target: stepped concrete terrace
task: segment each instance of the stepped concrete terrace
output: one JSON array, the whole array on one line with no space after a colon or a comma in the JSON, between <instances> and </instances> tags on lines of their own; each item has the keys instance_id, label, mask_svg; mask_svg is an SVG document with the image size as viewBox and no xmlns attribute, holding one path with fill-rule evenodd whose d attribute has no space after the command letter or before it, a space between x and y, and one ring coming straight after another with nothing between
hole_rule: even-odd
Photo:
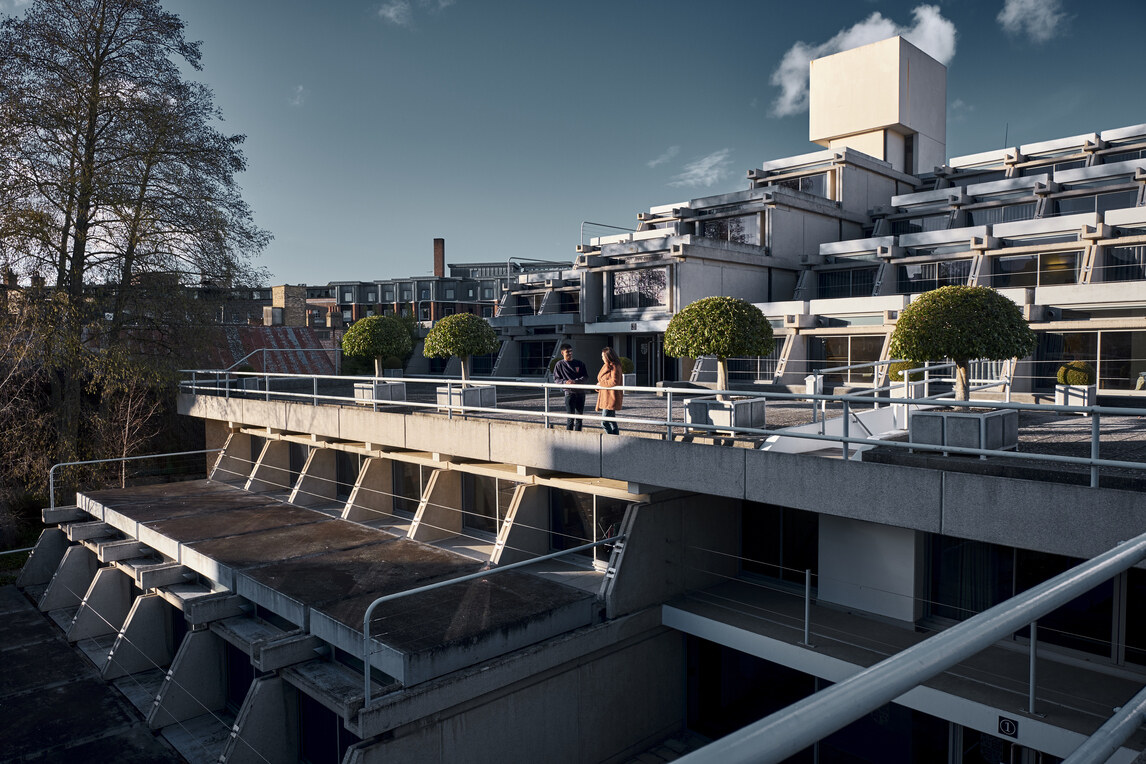
<instances>
[{"instance_id":1,"label":"stepped concrete terrace","mask_svg":"<svg viewBox=\"0 0 1146 764\"><path fill-rule=\"evenodd\" d=\"M369 604L378 597L478 572L482 563L445 550L400 538L390 533L209 480L80 493L76 504L90 516L142 542L176 562L349 653L362 655L362 619ZM489 579L479 579L385 603L372 613L372 665L402 685L413 684L591 623L595 616L593 594L513 570Z\"/></svg>"}]
</instances>

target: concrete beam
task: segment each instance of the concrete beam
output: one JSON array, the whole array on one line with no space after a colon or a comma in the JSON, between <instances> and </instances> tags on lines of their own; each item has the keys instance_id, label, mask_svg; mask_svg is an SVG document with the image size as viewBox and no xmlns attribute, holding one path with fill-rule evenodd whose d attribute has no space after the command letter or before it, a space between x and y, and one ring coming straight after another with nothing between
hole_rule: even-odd
<instances>
[{"instance_id":1,"label":"concrete beam","mask_svg":"<svg viewBox=\"0 0 1146 764\"><path fill-rule=\"evenodd\" d=\"M69 546L66 534L57 527L43 530L31 554L22 569L16 581L17 587L23 588L45 584L50 582Z\"/></svg>"},{"instance_id":2,"label":"concrete beam","mask_svg":"<svg viewBox=\"0 0 1146 764\"><path fill-rule=\"evenodd\" d=\"M240 709L220 760L229 764L263 764L277 761L286 762L299 760L299 715L298 692L278 676L268 676L255 679Z\"/></svg>"},{"instance_id":3,"label":"concrete beam","mask_svg":"<svg viewBox=\"0 0 1146 764\"><path fill-rule=\"evenodd\" d=\"M102 678L107 681L155 668L165 668L170 664L174 656L171 620L174 615L172 607L161 597L155 594L144 594L136 599L101 671Z\"/></svg>"},{"instance_id":4,"label":"concrete beam","mask_svg":"<svg viewBox=\"0 0 1146 764\"><path fill-rule=\"evenodd\" d=\"M64 530L70 540L77 541L100 538L108 536L114 533L115 529L111 526L101 521L93 521L89 522L78 522L65 525Z\"/></svg>"},{"instance_id":5,"label":"concrete beam","mask_svg":"<svg viewBox=\"0 0 1146 764\"><path fill-rule=\"evenodd\" d=\"M69 642L117 633L125 621L132 606L131 588L132 580L128 575L116 568L104 567L98 569L66 635Z\"/></svg>"},{"instance_id":6,"label":"concrete beam","mask_svg":"<svg viewBox=\"0 0 1146 764\"><path fill-rule=\"evenodd\" d=\"M282 638L253 645L252 663L258 670L268 672L317 658L315 651L325 645L321 639L309 634L293 634Z\"/></svg>"},{"instance_id":7,"label":"concrete beam","mask_svg":"<svg viewBox=\"0 0 1146 764\"><path fill-rule=\"evenodd\" d=\"M89 515L77 506L71 505L72 506L53 507L43 508L41 511L42 521L47 525L54 525L62 523L68 523L90 519Z\"/></svg>"},{"instance_id":8,"label":"concrete beam","mask_svg":"<svg viewBox=\"0 0 1146 764\"><path fill-rule=\"evenodd\" d=\"M183 640L147 717L149 729L155 730L224 708L227 683L225 672L224 643L222 639L209 630L189 632Z\"/></svg>"},{"instance_id":9,"label":"concrete beam","mask_svg":"<svg viewBox=\"0 0 1146 764\"><path fill-rule=\"evenodd\" d=\"M98 565L95 555L87 548L80 546L71 546L65 552L56 571L38 603L39 609L44 612L62 608L74 607L80 604L95 576Z\"/></svg>"},{"instance_id":10,"label":"concrete beam","mask_svg":"<svg viewBox=\"0 0 1146 764\"><path fill-rule=\"evenodd\" d=\"M199 626L208 624L213 621L240 615L252 607L248 601L237 595L215 596L193 600L186 602L184 612L189 624L193 626Z\"/></svg>"},{"instance_id":11,"label":"concrete beam","mask_svg":"<svg viewBox=\"0 0 1146 764\"><path fill-rule=\"evenodd\" d=\"M342 514L344 520L366 523L386 519L393 517L393 481L392 460L380 458L370 458L365 461Z\"/></svg>"},{"instance_id":12,"label":"concrete beam","mask_svg":"<svg viewBox=\"0 0 1146 764\"><path fill-rule=\"evenodd\" d=\"M136 583L141 590L147 591L161 587L184 583L195 577L195 573L186 567L178 563L171 562L142 566L134 569Z\"/></svg>"},{"instance_id":13,"label":"concrete beam","mask_svg":"<svg viewBox=\"0 0 1146 764\"><path fill-rule=\"evenodd\" d=\"M409 538L416 541L431 542L459 535L462 531L462 516L461 473L450 470L436 470L431 474L409 532Z\"/></svg>"},{"instance_id":14,"label":"concrete beam","mask_svg":"<svg viewBox=\"0 0 1146 764\"><path fill-rule=\"evenodd\" d=\"M134 539L95 542L93 546L98 559L102 563L121 561L144 556L150 551L146 545Z\"/></svg>"}]
</instances>

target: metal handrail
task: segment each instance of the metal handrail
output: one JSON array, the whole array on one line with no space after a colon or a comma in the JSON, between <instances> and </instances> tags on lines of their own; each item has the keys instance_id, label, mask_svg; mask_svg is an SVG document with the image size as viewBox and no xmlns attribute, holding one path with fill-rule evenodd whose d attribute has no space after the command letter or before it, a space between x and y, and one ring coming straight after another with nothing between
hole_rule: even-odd
<instances>
[{"instance_id":1,"label":"metal handrail","mask_svg":"<svg viewBox=\"0 0 1146 764\"><path fill-rule=\"evenodd\" d=\"M49 469L50 509L55 509L54 476L55 470L60 467L140 460L175 456L192 455L221 452L222 448L200 450L124 457L56 463Z\"/></svg>"},{"instance_id":2,"label":"metal handrail","mask_svg":"<svg viewBox=\"0 0 1146 764\"><path fill-rule=\"evenodd\" d=\"M938 403L957 408L970 407L1066 414L1087 414L1092 418L1091 457L1010 452L1008 458L1088 466L1091 471L1091 487L1098 486L1098 467L1118 467L1146 471L1146 463L1098 459L1100 436L1098 424L1102 416L1143 416L1142 408L1038 404L998 401L940 399L936 397L887 397L873 401L868 391L838 395L815 393L789 393L734 390L702 390L666 387L622 386L616 389L629 393L654 393L665 396L666 408L663 419L617 415L615 422L661 427L671 434L675 428L706 432L732 433L736 435L778 437L828 441L844 446L863 445L982 456L997 455L997 450L850 437L846 431L842 435L692 423L673 418L672 404L674 396L732 395L769 401L811 402L815 406L837 402L849 410L852 404L874 405L934 406ZM445 403L410 401L376 401L378 405L445 410L450 418L456 415L505 414L534 418L546 423L556 413L547 407L543 410L506 407L485 407L465 406L449 400ZM356 400L345 396L317 394L317 381L322 378L344 382L351 378L328 375L273 374L252 372L247 375L267 377L265 397L270 398L270 379L311 379L314 392L302 393L283 391L275 393L281 398L319 403L350 403ZM591 391L599 388L592 384L570 386L541 382L483 380L475 383L472 377L467 383L538 391L580 389ZM401 377L393 381L432 384L453 390L462 381L456 378L430 377ZM213 391L230 395L229 388L210 387L193 380L191 389L197 392ZM584 421L603 422L603 417L589 414L571 415L566 416ZM879 388L891 392L898 385ZM189 382L180 383L185 389Z\"/></svg>"},{"instance_id":3,"label":"metal handrail","mask_svg":"<svg viewBox=\"0 0 1146 764\"><path fill-rule=\"evenodd\" d=\"M948 669L1146 559L1146 534L1142 534L971 618L961 622L850 677L678 759L689 764L719 760L722 764L775 764L800 751Z\"/></svg>"},{"instance_id":4,"label":"metal handrail","mask_svg":"<svg viewBox=\"0 0 1146 764\"><path fill-rule=\"evenodd\" d=\"M386 602L441 588L458 583L487 577L500 573L534 564L539 562L558 558L611 543L623 544L625 536L621 534L587 544L486 570L382 596L374 600L367 608L363 617L363 653L362 657L364 666L364 709L368 711L371 700L370 657L370 619L376 607Z\"/></svg>"}]
</instances>

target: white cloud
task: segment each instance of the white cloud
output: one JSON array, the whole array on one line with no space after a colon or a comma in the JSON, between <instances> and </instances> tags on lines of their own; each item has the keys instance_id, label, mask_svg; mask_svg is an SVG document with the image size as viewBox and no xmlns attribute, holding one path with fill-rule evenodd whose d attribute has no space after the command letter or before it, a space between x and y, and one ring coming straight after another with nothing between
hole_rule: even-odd
<instances>
[{"instance_id":1,"label":"white cloud","mask_svg":"<svg viewBox=\"0 0 1146 764\"><path fill-rule=\"evenodd\" d=\"M680 146L674 145L667 148L666 151L656 158L646 163L649 168L654 168L668 162L676 156L680 150Z\"/></svg>"},{"instance_id":2,"label":"white cloud","mask_svg":"<svg viewBox=\"0 0 1146 764\"><path fill-rule=\"evenodd\" d=\"M455 0L414 0L386 0L377 12L378 16L387 22L397 26L407 27L413 26L415 19L415 11L425 12L433 14L440 13L454 4Z\"/></svg>"},{"instance_id":3,"label":"white cloud","mask_svg":"<svg viewBox=\"0 0 1146 764\"><path fill-rule=\"evenodd\" d=\"M857 24L842 30L826 42L814 45L799 40L785 53L771 77L771 83L781 89L781 94L773 101L772 115L780 117L793 115L808 110L808 89L809 63L814 59L900 35L943 64L947 64L954 57L956 33L954 24L942 16L937 5L919 5L912 10L913 22L911 26L902 26L876 12Z\"/></svg>"},{"instance_id":4,"label":"white cloud","mask_svg":"<svg viewBox=\"0 0 1146 764\"><path fill-rule=\"evenodd\" d=\"M408 0L389 0L378 9L378 16L389 23L399 26L409 26L413 20L412 6Z\"/></svg>"},{"instance_id":5,"label":"white cloud","mask_svg":"<svg viewBox=\"0 0 1146 764\"><path fill-rule=\"evenodd\" d=\"M1026 35L1033 43L1045 43L1058 35L1067 16L1062 10L1061 0L1005 0L1004 7L997 16L997 20L1005 32L1012 35Z\"/></svg>"},{"instance_id":6,"label":"white cloud","mask_svg":"<svg viewBox=\"0 0 1146 764\"><path fill-rule=\"evenodd\" d=\"M683 171L675 176L669 184L674 187L689 186L699 186L710 187L722 179L729 170L731 149L725 148L709 154L685 165Z\"/></svg>"},{"instance_id":7,"label":"white cloud","mask_svg":"<svg viewBox=\"0 0 1146 764\"><path fill-rule=\"evenodd\" d=\"M292 92L292 96L288 100L289 105L295 107L299 107L303 105L310 92L302 85L300 84L295 86Z\"/></svg>"}]
</instances>

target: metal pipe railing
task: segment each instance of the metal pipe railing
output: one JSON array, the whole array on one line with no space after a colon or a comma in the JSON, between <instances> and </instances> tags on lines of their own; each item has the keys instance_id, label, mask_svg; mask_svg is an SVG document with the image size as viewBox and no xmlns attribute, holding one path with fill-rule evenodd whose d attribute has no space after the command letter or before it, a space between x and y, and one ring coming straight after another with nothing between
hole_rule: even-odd
<instances>
[{"instance_id":1,"label":"metal pipe railing","mask_svg":"<svg viewBox=\"0 0 1146 764\"><path fill-rule=\"evenodd\" d=\"M664 428L667 435L677 427L695 431L728 433L753 437L761 436L819 440L847 447L854 445L881 446L891 448L982 456L998 454L995 450L892 441L833 434L715 425L682 421L674 416L672 405L677 395L698 396L698 390L668 387L625 386L618 389L628 393L654 393L665 396L666 408L664 418L618 416L616 422ZM1103 416L1141 416L1143 409L1126 407L1066 406L996 401L943 399L943 405L959 408L971 407L1067 414L1089 414L1092 418L1090 457L1022 452L1008 452L1009 459L1080 465L1091 469L1091 487L1098 486L1098 467L1115 467L1146 471L1146 463L1098 459L1101 434L1097 427ZM731 390L703 390L703 395L732 395L776 402L812 402L814 408L831 403L872 405L872 398L865 394L827 395L820 393L790 393ZM449 401L445 403L408 401L377 401L381 404L446 410L451 417L459 412L466 415L486 413L538 418L541 423L552 419L554 412L524 408L459 406ZM540 398L548 390L569 390L569 385L483 378L479 384L538 391ZM342 404L355 401L345 396L316 394L317 384L311 383L312 391L305 393L278 391L274 394L282 399L307 400L317 405L322 402ZM245 373L249 376L266 378L265 388L271 388L270 379L327 379L346 384L347 378L328 375L301 375ZM879 403L910 406L934 406L938 401L935 397L881 398ZM183 389L199 393L229 394L230 388L220 389L204 383L197 378L180 384ZM397 381L454 387L461 380L439 377L425 378L403 377ZM585 421L602 422L604 418L594 415L567 415ZM571 386L589 392L598 389L594 384ZM269 397L269 391L259 397Z\"/></svg>"},{"instance_id":2,"label":"metal pipe railing","mask_svg":"<svg viewBox=\"0 0 1146 764\"><path fill-rule=\"evenodd\" d=\"M383 596L376 599L367 607L363 619L364 709L368 710L371 702L370 656L371 652L370 619L377 606L390 601L434 590L458 583L487 577L540 562L558 558L608 544L623 543L625 535L617 535L591 543L482 571Z\"/></svg>"},{"instance_id":3,"label":"metal pipe railing","mask_svg":"<svg viewBox=\"0 0 1146 764\"><path fill-rule=\"evenodd\" d=\"M1146 715L1146 687L1121 707L1118 712L1105 723L1078 748L1062 761L1062 764L1103 764L1136 732Z\"/></svg>"},{"instance_id":4,"label":"metal pipe railing","mask_svg":"<svg viewBox=\"0 0 1146 764\"><path fill-rule=\"evenodd\" d=\"M50 508L55 509L55 499L54 480L55 470L60 467L85 465L138 460L160 458L175 456L194 455L221 452L222 448L200 450L136 456L67 462L54 464L49 471Z\"/></svg>"},{"instance_id":5,"label":"metal pipe railing","mask_svg":"<svg viewBox=\"0 0 1146 764\"><path fill-rule=\"evenodd\" d=\"M975 654L994 643L1146 559L1146 533L1108 551L854 675L689 754L677 760L685 764L718 761L722 764L777 764Z\"/></svg>"}]
</instances>

